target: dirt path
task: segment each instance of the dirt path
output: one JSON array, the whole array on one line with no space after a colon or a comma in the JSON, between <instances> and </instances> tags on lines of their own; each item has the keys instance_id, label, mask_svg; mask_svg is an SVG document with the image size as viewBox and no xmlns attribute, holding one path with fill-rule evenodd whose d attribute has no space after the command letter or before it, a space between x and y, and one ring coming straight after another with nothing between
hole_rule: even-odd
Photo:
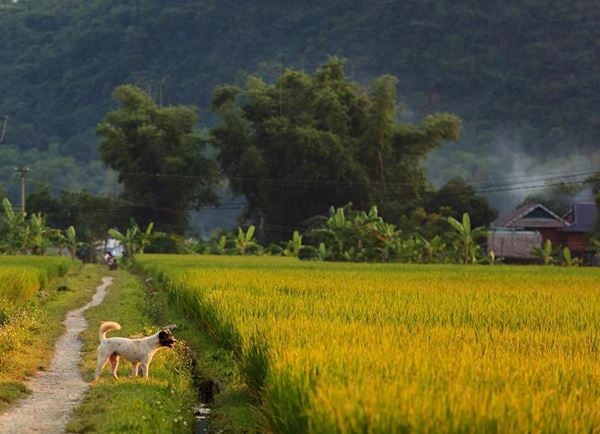
<instances>
[{"instance_id":1,"label":"dirt path","mask_svg":"<svg viewBox=\"0 0 600 434\"><path fill-rule=\"evenodd\" d=\"M84 311L91 307L98 305L103 301L107 288L112 282L113 277L104 277L103 282L97 289L93 299L84 307L68 312L64 323L66 331L57 341L54 350L54 355L49 370L41 373L27 383L27 387L32 390L32 394L17 406L0 416L0 433L63 433L71 412L81 399L88 386L81 376L79 369L81 343L77 336L87 327L87 322L84 317Z\"/></svg>"}]
</instances>

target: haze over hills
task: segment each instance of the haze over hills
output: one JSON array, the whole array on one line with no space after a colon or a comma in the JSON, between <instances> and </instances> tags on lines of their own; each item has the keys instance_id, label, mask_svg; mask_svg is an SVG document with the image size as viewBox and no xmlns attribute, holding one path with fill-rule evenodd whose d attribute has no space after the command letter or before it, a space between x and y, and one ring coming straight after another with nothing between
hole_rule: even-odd
<instances>
[{"instance_id":1,"label":"haze over hills","mask_svg":"<svg viewBox=\"0 0 600 434\"><path fill-rule=\"evenodd\" d=\"M435 151L429 161L434 183L459 173L471 178L492 180L503 175L585 170L599 166L600 92L600 0L571 1L533 0L528 2L471 0L458 3L445 0L331 0L326 2L179 0L166 3L158 0L123 2L112 0L21 0L17 3L1 1L0 20L0 112L11 115L5 144L14 146L10 158L3 154L0 165L7 166L26 159L21 152L35 148L43 160L69 157L78 170L97 159L95 126L112 106L111 91L121 83L135 83L147 89L162 103L198 105L203 125L210 124L209 103L214 85L243 80L245 72L260 72L268 79L278 76L283 65L311 71L331 54L348 59L347 74L363 84L379 74L390 73L399 77L399 93L406 121L416 121L429 112L449 111L462 117L464 128L461 141ZM100 174L86 188L114 189L114 178L108 183Z\"/></svg>"}]
</instances>

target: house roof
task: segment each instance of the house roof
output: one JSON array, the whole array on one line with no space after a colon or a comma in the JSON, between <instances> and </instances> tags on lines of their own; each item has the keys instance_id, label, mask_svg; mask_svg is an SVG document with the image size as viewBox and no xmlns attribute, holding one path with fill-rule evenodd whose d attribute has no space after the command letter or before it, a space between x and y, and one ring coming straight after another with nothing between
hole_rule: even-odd
<instances>
[{"instance_id":1,"label":"house roof","mask_svg":"<svg viewBox=\"0 0 600 434\"><path fill-rule=\"evenodd\" d=\"M567 224L562 218L541 204L534 204L521 207L509 213L504 215L492 222L491 226L496 228L500 227L511 228L564 228Z\"/></svg>"},{"instance_id":2,"label":"house roof","mask_svg":"<svg viewBox=\"0 0 600 434\"><path fill-rule=\"evenodd\" d=\"M593 202L581 202L573 205L573 210L568 214L572 216L572 223L563 229L562 230L566 232L589 232L594 230L598 216L598 210L596 204Z\"/></svg>"}]
</instances>

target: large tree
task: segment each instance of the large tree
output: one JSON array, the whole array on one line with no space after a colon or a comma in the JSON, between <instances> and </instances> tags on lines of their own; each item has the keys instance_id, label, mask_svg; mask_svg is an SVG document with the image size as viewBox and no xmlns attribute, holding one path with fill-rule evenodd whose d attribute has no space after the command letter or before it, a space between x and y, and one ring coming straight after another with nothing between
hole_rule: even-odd
<instances>
[{"instance_id":1,"label":"large tree","mask_svg":"<svg viewBox=\"0 0 600 434\"><path fill-rule=\"evenodd\" d=\"M286 236L310 216L325 213L330 206L342 206L351 200L355 207L364 209L376 204L387 219L393 220L423 202L428 186L421 162L427 153L445 140L457 140L461 123L457 117L448 114L428 115L418 126L398 123L399 112L396 91L396 78L386 75L372 81L367 90L345 77L343 60L331 58L312 75L288 68L270 85L257 76L250 76L242 89L232 85L219 86L214 92L212 108L223 121L212 130L212 142L220 151L218 158L235 192L245 195L249 204L246 217L255 222L271 237Z\"/></svg>"},{"instance_id":2,"label":"large tree","mask_svg":"<svg viewBox=\"0 0 600 434\"><path fill-rule=\"evenodd\" d=\"M488 226L492 221L498 217L498 213L496 209L492 207L485 197L477 194L474 188L470 185L461 177L455 177L450 180L430 197L427 207L428 211L432 213L444 212L446 216L453 217L456 221L461 220L464 213L468 213L470 217L473 227L484 226Z\"/></svg>"},{"instance_id":3,"label":"large tree","mask_svg":"<svg viewBox=\"0 0 600 434\"><path fill-rule=\"evenodd\" d=\"M101 139L99 148L103 162L117 172L124 189L122 198L132 206L132 215L142 227L154 221L161 230L183 233L187 227L189 208L215 203L216 195L213 188L218 178L216 163L205 156L205 145L194 132L197 121L196 109L185 106L159 106L143 91L131 85L126 85L115 88L114 97L122 107L107 114L103 122L98 125L97 132Z\"/></svg>"}]
</instances>

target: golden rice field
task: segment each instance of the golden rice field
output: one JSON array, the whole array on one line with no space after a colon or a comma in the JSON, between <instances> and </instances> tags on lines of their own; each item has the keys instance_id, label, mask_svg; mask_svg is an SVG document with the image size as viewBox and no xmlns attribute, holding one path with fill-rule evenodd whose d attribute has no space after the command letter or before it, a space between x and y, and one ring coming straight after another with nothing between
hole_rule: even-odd
<instances>
[{"instance_id":1,"label":"golden rice field","mask_svg":"<svg viewBox=\"0 0 600 434\"><path fill-rule=\"evenodd\" d=\"M541 433L546 432L580 433L600 431L600 270L551 267L424 265L388 265L313 263L284 258L141 255L136 260L146 272L155 276L215 337L237 354L248 384L264 414L264 430L268 432L352 433L449 432Z\"/></svg>"},{"instance_id":2,"label":"golden rice field","mask_svg":"<svg viewBox=\"0 0 600 434\"><path fill-rule=\"evenodd\" d=\"M64 275L71 265L71 259L63 257L33 256L0 256L0 303L20 304L28 300L34 296L40 288L44 287L49 280L55 277Z\"/></svg>"}]
</instances>

